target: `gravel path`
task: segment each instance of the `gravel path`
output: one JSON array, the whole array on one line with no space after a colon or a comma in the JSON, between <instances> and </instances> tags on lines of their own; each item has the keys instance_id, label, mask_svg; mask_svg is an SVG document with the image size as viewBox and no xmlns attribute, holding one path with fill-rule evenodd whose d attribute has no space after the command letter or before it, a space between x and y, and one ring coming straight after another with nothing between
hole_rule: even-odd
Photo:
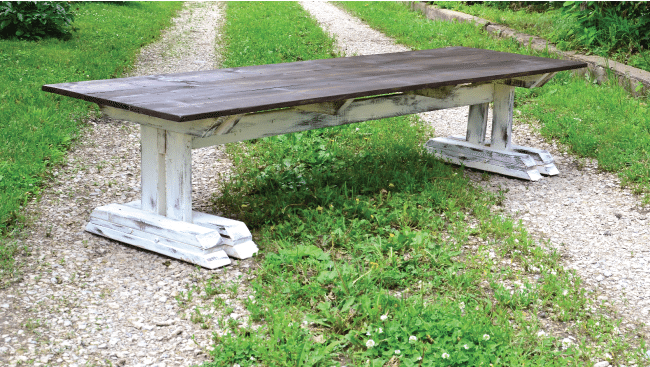
<instances>
[{"instance_id":1,"label":"gravel path","mask_svg":"<svg viewBox=\"0 0 650 367\"><path fill-rule=\"evenodd\" d=\"M246 287L236 287L246 279L253 261L239 261L227 268L210 271L84 232L83 228L93 208L113 202L128 202L139 198L140 176L139 128L132 123L102 119L87 122L91 126L69 154L69 163L55 172L55 178L40 200L29 205L26 212L33 222L27 228L23 241L32 250L32 256L25 258L24 279L0 291L0 366L6 366L33 361L35 366L189 366L209 359L206 354L212 333L221 331L215 324L217 316L242 320L245 312L240 300L247 298ZM216 68L215 39L223 17L223 4L188 2L159 42L144 49L132 74L141 75ZM193 180L195 207L208 212L208 202L218 184L219 173L228 173L230 164L222 151L213 147L193 151ZM187 294L196 286L202 289L209 278L224 286L217 296L228 300L217 302L194 289L189 302ZM186 300L183 306L176 299L176 295ZM200 307L200 317L193 309Z\"/></svg>"},{"instance_id":2,"label":"gravel path","mask_svg":"<svg viewBox=\"0 0 650 367\"><path fill-rule=\"evenodd\" d=\"M626 190L620 188L619 180L612 174L598 172L597 162L589 160L579 160L562 152L562 148L551 142L547 142L532 126L515 121L513 136L517 144L545 149L554 156L561 175L553 177L546 177L537 182L530 182L492 174L487 182L480 180L480 173L473 170L465 171L478 183L491 191L505 190L504 212L517 220L521 220L530 233L541 240L548 240L562 251L566 266L575 269L598 299L613 304L624 316L624 327L631 327L638 322L647 322L650 305L650 253L647 211L640 209L639 199ZM303 7L332 35L338 40L338 47L348 55L356 54L361 55L404 51L408 49L367 26L358 19L330 4L322 2L302 2ZM421 113L421 119L435 126L436 136L465 135L468 107Z\"/></svg>"}]
</instances>

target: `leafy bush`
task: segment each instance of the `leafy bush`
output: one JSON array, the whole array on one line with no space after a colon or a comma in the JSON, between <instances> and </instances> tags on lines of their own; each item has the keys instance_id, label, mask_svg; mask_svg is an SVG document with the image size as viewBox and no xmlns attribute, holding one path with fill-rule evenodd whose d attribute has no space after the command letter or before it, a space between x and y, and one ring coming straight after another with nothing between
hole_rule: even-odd
<instances>
[{"instance_id":1,"label":"leafy bush","mask_svg":"<svg viewBox=\"0 0 650 367\"><path fill-rule=\"evenodd\" d=\"M630 53L641 51L650 47L650 2L606 2L590 1L588 2L565 2L562 11L562 15L567 21L565 27L559 26L554 36L559 46L572 47L582 47L592 50L596 53L607 54L612 54L620 51Z\"/></svg>"},{"instance_id":2,"label":"leafy bush","mask_svg":"<svg viewBox=\"0 0 650 367\"><path fill-rule=\"evenodd\" d=\"M70 4L66 2L54 2L20 1L16 2L8 1L3 1L0 5L0 37L5 38L10 38L17 37L23 39L34 40L38 40L45 37L61 37L68 36L74 29L72 25L74 19L74 15L70 9Z\"/></svg>"}]
</instances>

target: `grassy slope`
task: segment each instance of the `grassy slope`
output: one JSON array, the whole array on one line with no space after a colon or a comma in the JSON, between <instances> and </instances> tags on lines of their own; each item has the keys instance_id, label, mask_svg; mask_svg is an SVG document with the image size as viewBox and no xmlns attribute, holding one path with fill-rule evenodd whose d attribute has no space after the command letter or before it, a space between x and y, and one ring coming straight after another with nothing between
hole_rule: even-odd
<instances>
[{"instance_id":1,"label":"grassy slope","mask_svg":"<svg viewBox=\"0 0 650 367\"><path fill-rule=\"evenodd\" d=\"M454 168L425 155L421 147L431 132L410 116L262 139L228 146L235 160L235 174L215 203L230 216L237 216L255 230L261 253L254 279L248 286L255 290L255 298L246 302L252 321L262 326L238 325L238 320L216 320L221 329L230 329L226 336L215 336L214 361L205 365L278 366L385 365L422 366L583 365L594 353L587 344L604 344L597 339L612 333L614 322L591 312L578 278L558 265L558 254L548 253L533 244L524 231L488 210L500 200L475 188ZM228 3L226 66L330 57L333 45L294 3ZM536 315L543 311L584 338L579 347L561 350L556 339L536 336L541 324ZM480 39L506 50L513 46L473 33L475 28L438 27L439 39L461 38L480 46ZM416 29L426 23L405 16L401 4L356 4L362 8L385 7L395 24L407 19ZM623 338L616 338L604 350L626 360L633 351ZM217 309L225 304L205 283L205 296ZM490 258L489 252L513 262L509 265ZM531 281L531 273L543 275L539 281ZM519 283L512 292L505 286ZM247 32L253 27L264 32ZM300 54L284 51L301 49Z\"/></svg>"},{"instance_id":2,"label":"grassy slope","mask_svg":"<svg viewBox=\"0 0 650 367\"><path fill-rule=\"evenodd\" d=\"M90 113L89 104L70 98L56 96L39 90L43 84L118 77L131 66L135 57L142 46L155 40L174 14L182 5L177 2L130 3L122 4L92 3L77 3L75 26L78 30L70 40L49 39L37 42L0 40L0 61L4 67L0 70L0 83L3 87L0 96L3 102L0 106L0 162L0 232L6 237L0 243L0 279L4 272L11 272L15 248L7 237L7 233L20 217L20 210L26 203L38 194L49 167L62 161L68 148L79 132L81 119Z\"/></svg>"}]
</instances>

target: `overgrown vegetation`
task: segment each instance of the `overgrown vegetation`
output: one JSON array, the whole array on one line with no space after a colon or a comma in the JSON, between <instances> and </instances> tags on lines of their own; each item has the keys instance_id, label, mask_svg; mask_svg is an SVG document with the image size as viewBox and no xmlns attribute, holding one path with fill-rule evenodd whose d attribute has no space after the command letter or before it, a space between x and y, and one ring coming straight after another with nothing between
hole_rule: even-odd
<instances>
[{"instance_id":1,"label":"overgrown vegetation","mask_svg":"<svg viewBox=\"0 0 650 367\"><path fill-rule=\"evenodd\" d=\"M0 40L0 84L3 88L0 92L0 138L3 143L0 147L0 234L4 237L0 241L0 280L14 272L13 260L18 249L11 234L15 224L21 221L21 210L29 201L38 196L43 182L52 166L63 161L66 151L79 132L81 119L90 113L89 104L73 99L42 92L40 87L45 84L117 77L129 69L140 48L157 38L181 4L168 2L142 3L133 3L123 6L107 3L90 3L73 3L76 15L75 23L78 30L69 40L51 38L38 41L12 40Z\"/></svg>"},{"instance_id":2,"label":"overgrown vegetation","mask_svg":"<svg viewBox=\"0 0 650 367\"><path fill-rule=\"evenodd\" d=\"M46 37L65 37L70 35L74 29L72 25L74 18L70 3L66 2L30 1L2 1L0 4L0 38L12 38L16 37L21 39L36 40Z\"/></svg>"},{"instance_id":3,"label":"overgrown vegetation","mask_svg":"<svg viewBox=\"0 0 650 367\"><path fill-rule=\"evenodd\" d=\"M559 265L559 255L536 246L521 227L491 211L502 199L478 189L464 177L461 169L439 162L423 151L422 144L433 133L414 117L401 117L267 138L227 146L235 162L234 174L214 204L228 216L237 216L253 229L260 249L259 267L249 285L256 293L247 303L251 324L241 324L239 320L216 320L224 335L215 334L212 366L399 366L582 366L609 353L611 363L632 363L640 357L629 343L633 335L614 336L616 322L602 314L586 295L579 278ZM227 52L229 66L249 65L253 60L260 64L276 62L273 50L303 48L302 60L333 54L331 42L295 3L245 3L228 3ZM371 18L380 13L389 15L392 23L412 23L412 31L427 25L402 5L388 2L345 4L350 9ZM505 49L511 46L494 40L465 25L437 26L438 39L452 42L455 37L477 43L486 42ZM282 31L288 22L319 37L330 49L315 47L310 39ZM563 344L560 338L539 332L559 327L579 337L574 344ZM410 40L410 29L391 36ZM233 32L254 26L266 32ZM548 314L550 322L536 316L541 312ZM206 285L205 295L216 293ZM238 51L248 47L246 58Z\"/></svg>"},{"instance_id":4,"label":"overgrown vegetation","mask_svg":"<svg viewBox=\"0 0 650 367\"><path fill-rule=\"evenodd\" d=\"M464 12L484 18L497 23L507 25L517 30L545 38L564 50L577 50L610 58L650 72L650 2L601 2L595 1L581 2L575 1L563 2L455 2L435 1L435 5Z\"/></svg>"}]
</instances>

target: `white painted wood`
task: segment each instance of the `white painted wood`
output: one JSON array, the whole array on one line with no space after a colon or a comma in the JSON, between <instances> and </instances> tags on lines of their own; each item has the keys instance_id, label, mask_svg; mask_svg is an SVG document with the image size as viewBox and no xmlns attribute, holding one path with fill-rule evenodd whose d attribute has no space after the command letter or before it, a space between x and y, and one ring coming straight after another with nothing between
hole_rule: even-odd
<instances>
[{"instance_id":1,"label":"white painted wood","mask_svg":"<svg viewBox=\"0 0 650 367\"><path fill-rule=\"evenodd\" d=\"M222 249L216 249L210 252L199 253L185 248L179 243L164 238L160 239L151 237L149 233L135 229L126 229L112 223L99 220L91 220L86 227L86 231L118 241L129 244L161 254L184 261L202 266L209 269L213 269L228 265L231 263L227 253Z\"/></svg>"},{"instance_id":2,"label":"white painted wood","mask_svg":"<svg viewBox=\"0 0 650 367\"><path fill-rule=\"evenodd\" d=\"M191 136L174 132L166 131L166 153L165 157L166 177L166 214L169 218L191 223L192 219L192 204L191 191L192 187L191 176Z\"/></svg>"},{"instance_id":3,"label":"white painted wood","mask_svg":"<svg viewBox=\"0 0 650 367\"><path fill-rule=\"evenodd\" d=\"M377 119L469 105L491 102L493 98L494 84L483 84L481 85L466 85L440 91L432 89L427 92L432 96L445 96L444 100L417 94L403 94L377 97L352 101L347 108L338 115L330 115L322 113L304 111L296 108L292 108L245 115L233 129L227 134L202 138L193 138L192 147L197 148L276 135L340 125Z\"/></svg>"},{"instance_id":4,"label":"white painted wood","mask_svg":"<svg viewBox=\"0 0 650 367\"><path fill-rule=\"evenodd\" d=\"M109 204L95 209L91 214L91 221L96 219L116 224L117 225L146 232L158 238L166 238L177 242L181 242L196 249L202 251L225 245L224 240L217 229L180 221L156 214L147 212L134 206L131 202L130 204Z\"/></svg>"},{"instance_id":5,"label":"white painted wood","mask_svg":"<svg viewBox=\"0 0 650 367\"><path fill-rule=\"evenodd\" d=\"M252 236L245 223L240 221L218 216L197 211L192 211L192 222L194 225L203 227L212 230L218 231L221 236L223 243L228 246L235 246L235 245L248 242L252 240ZM141 206L140 201L134 201L122 205L137 209ZM186 224L179 224L180 226L184 226Z\"/></svg>"},{"instance_id":6,"label":"white painted wood","mask_svg":"<svg viewBox=\"0 0 650 367\"><path fill-rule=\"evenodd\" d=\"M200 212L193 210L193 225L202 227L207 230L216 231L220 234L222 242L220 246L229 256L241 259L249 258L259 251L258 247L252 240L252 236L244 222ZM135 201L122 205L137 209L141 206L140 201ZM182 227L186 226L186 223L175 221L178 225Z\"/></svg>"},{"instance_id":7,"label":"white painted wood","mask_svg":"<svg viewBox=\"0 0 650 367\"><path fill-rule=\"evenodd\" d=\"M209 131L204 134L203 137L213 135L222 135L230 131L239 121L244 115L242 113L237 115L227 116L219 126L215 129L213 134Z\"/></svg>"},{"instance_id":8,"label":"white painted wood","mask_svg":"<svg viewBox=\"0 0 650 367\"><path fill-rule=\"evenodd\" d=\"M537 166L538 171L543 175L551 176L558 175L559 171L554 164L554 160L549 152L547 151L535 148L520 146L516 145L512 145L512 150L519 153L528 154L535 162Z\"/></svg>"},{"instance_id":9,"label":"white painted wood","mask_svg":"<svg viewBox=\"0 0 650 367\"><path fill-rule=\"evenodd\" d=\"M493 117L491 137L492 140L491 147L496 149L505 150L510 150L511 146L512 126L514 99L514 88L516 87L500 84L494 84L494 94Z\"/></svg>"},{"instance_id":10,"label":"white painted wood","mask_svg":"<svg viewBox=\"0 0 650 367\"><path fill-rule=\"evenodd\" d=\"M425 148L432 154L439 158L448 162L482 170L503 174L509 176L534 181L540 180L541 176L533 159L526 154L498 149L451 138L436 138L430 140L425 144Z\"/></svg>"},{"instance_id":11,"label":"white painted wood","mask_svg":"<svg viewBox=\"0 0 650 367\"><path fill-rule=\"evenodd\" d=\"M247 242L241 243L234 246L224 246L224 251L231 257L241 259L246 259L251 257L259 251L257 246L252 240Z\"/></svg>"},{"instance_id":12,"label":"white painted wood","mask_svg":"<svg viewBox=\"0 0 650 367\"><path fill-rule=\"evenodd\" d=\"M476 144L483 144L486 136L489 103L478 104L470 105L469 108L468 124L466 136L466 141Z\"/></svg>"},{"instance_id":13,"label":"white painted wood","mask_svg":"<svg viewBox=\"0 0 650 367\"><path fill-rule=\"evenodd\" d=\"M102 113L114 119L130 121L138 124L161 128L167 131L171 131L199 137L203 137L207 131L215 131L229 116L205 119L188 122L177 122L149 116L130 111L120 109L108 106L100 106Z\"/></svg>"},{"instance_id":14,"label":"white painted wood","mask_svg":"<svg viewBox=\"0 0 650 367\"><path fill-rule=\"evenodd\" d=\"M511 147L511 151L528 155L532 158L536 165L536 167L540 174L549 176L558 175L559 171L554 164L554 160L549 152L541 149L534 148L516 145L512 144ZM464 137L460 136L451 136L448 138L458 141L466 141ZM490 140L485 140L484 145L488 147L490 146Z\"/></svg>"},{"instance_id":15,"label":"white painted wood","mask_svg":"<svg viewBox=\"0 0 650 367\"><path fill-rule=\"evenodd\" d=\"M513 78L496 81L496 83L500 84L504 84L516 87L529 88L534 88L543 86L547 82L557 73L546 73L544 74L540 74Z\"/></svg>"},{"instance_id":16,"label":"white painted wood","mask_svg":"<svg viewBox=\"0 0 650 367\"><path fill-rule=\"evenodd\" d=\"M250 242L252 240L252 236L245 223L235 220L208 214L196 211L193 211L193 222L204 227L217 230L220 234L225 244L229 246L235 246L239 244Z\"/></svg>"},{"instance_id":17,"label":"white painted wood","mask_svg":"<svg viewBox=\"0 0 650 367\"><path fill-rule=\"evenodd\" d=\"M311 112L313 112L330 115L335 115L339 114L346 109L355 99L348 99L346 100L336 101L319 103L299 106L294 107L297 110Z\"/></svg>"},{"instance_id":18,"label":"white painted wood","mask_svg":"<svg viewBox=\"0 0 650 367\"><path fill-rule=\"evenodd\" d=\"M165 155L165 131L145 125L141 125L141 170L141 179L142 209L146 211L162 215L166 214Z\"/></svg>"}]
</instances>

